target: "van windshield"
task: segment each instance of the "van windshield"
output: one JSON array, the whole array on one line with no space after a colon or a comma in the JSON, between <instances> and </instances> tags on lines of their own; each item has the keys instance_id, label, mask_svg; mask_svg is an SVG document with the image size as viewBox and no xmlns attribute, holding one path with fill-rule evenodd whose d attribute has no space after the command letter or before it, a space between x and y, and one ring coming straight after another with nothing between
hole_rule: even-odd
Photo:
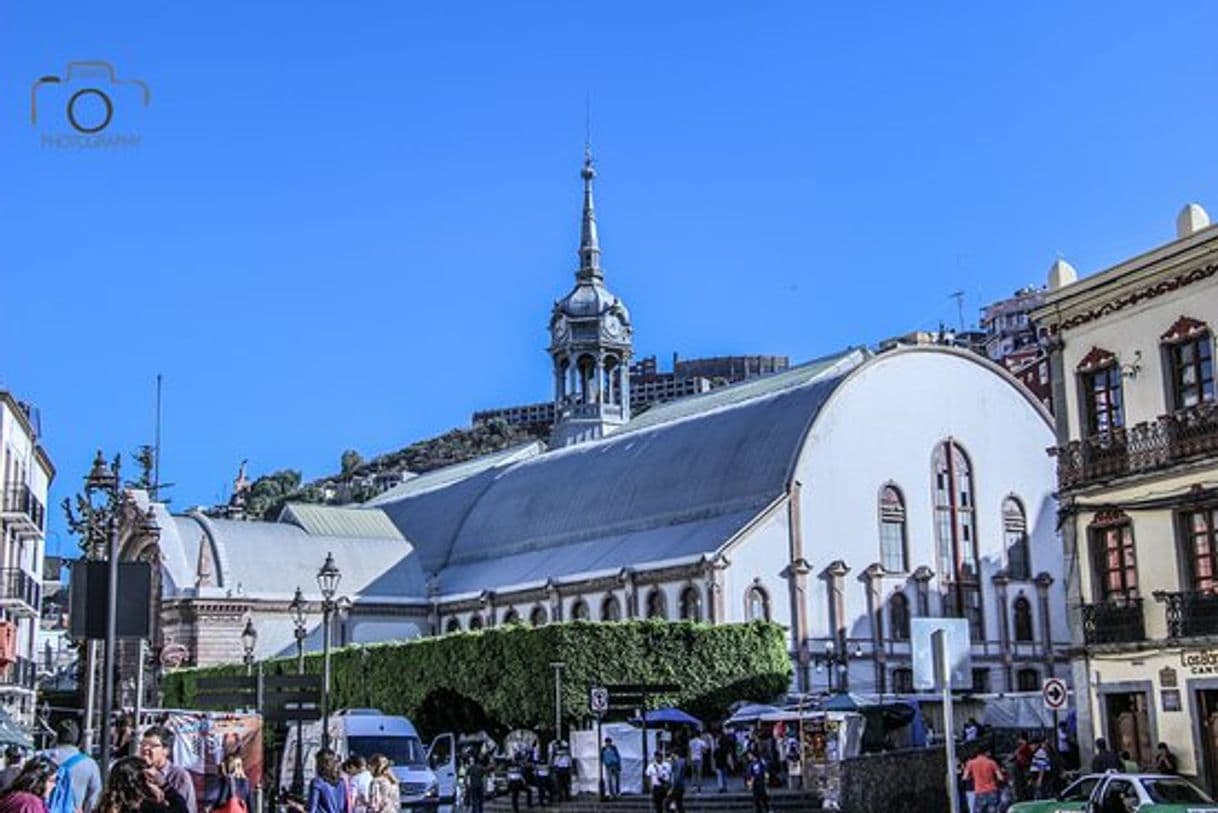
<instances>
[{"instance_id":1,"label":"van windshield","mask_svg":"<svg viewBox=\"0 0 1218 813\"><path fill-rule=\"evenodd\" d=\"M413 736L348 736L347 741L350 755L358 754L366 759L376 754L384 755L396 766L421 766L427 763L420 740Z\"/></svg>"}]
</instances>

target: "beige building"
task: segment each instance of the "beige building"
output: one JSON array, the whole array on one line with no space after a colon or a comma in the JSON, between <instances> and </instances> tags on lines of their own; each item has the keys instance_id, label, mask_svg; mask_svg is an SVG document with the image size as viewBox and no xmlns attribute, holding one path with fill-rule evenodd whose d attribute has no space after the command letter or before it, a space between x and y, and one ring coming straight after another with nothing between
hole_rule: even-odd
<instances>
[{"instance_id":1,"label":"beige building","mask_svg":"<svg viewBox=\"0 0 1218 813\"><path fill-rule=\"evenodd\" d=\"M1050 331L1053 395L1057 410L1059 501L1075 656L1073 663L1080 741L1086 756L1095 737L1104 737L1148 768L1153 765L1156 743L1165 741L1178 757L1180 770L1213 788L1218 782L1218 420L1213 362L1218 311L1218 231L1201 208L1191 204L1179 214L1176 240L1080 280L1068 264L1058 259L1050 273L1048 294L1033 318Z\"/></svg>"}]
</instances>

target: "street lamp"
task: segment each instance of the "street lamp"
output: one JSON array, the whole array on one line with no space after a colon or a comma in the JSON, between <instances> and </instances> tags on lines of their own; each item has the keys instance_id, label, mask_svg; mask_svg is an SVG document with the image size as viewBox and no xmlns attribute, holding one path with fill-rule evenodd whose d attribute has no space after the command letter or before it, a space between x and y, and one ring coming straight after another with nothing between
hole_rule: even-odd
<instances>
[{"instance_id":1,"label":"street lamp","mask_svg":"<svg viewBox=\"0 0 1218 813\"><path fill-rule=\"evenodd\" d=\"M292 601L289 606L290 614L295 626L295 636L297 655L297 674L304 675L304 642L307 635L307 605L301 588L298 586ZM296 749L293 782L293 790L298 796L303 794L303 744L302 721L298 719L296 729Z\"/></svg>"},{"instance_id":2,"label":"street lamp","mask_svg":"<svg viewBox=\"0 0 1218 813\"><path fill-rule=\"evenodd\" d=\"M90 547L99 552L101 548L98 537L105 535L105 554L108 559L107 594L107 610L103 650L103 690L101 722L101 765L104 778L111 760L112 742L110 715L114 702L115 677L114 672L117 631L118 551L119 519L122 498L120 472L121 456L116 456L111 469L99 449L84 483L86 496L90 504L88 533ZM99 510L104 514L106 528L97 527L96 514ZM99 508L94 508L94 496L101 496L104 502Z\"/></svg>"},{"instance_id":3,"label":"street lamp","mask_svg":"<svg viewBox=\"0 0 1218 813\"><path fill-rule=\"evenodd\" d=\"M856 643L852 652L847 651L846 647L838 647L833 640L827 640L824 644L824 654L810 653L809 658L816 662L816 669L817 673L827 670L828 690L830 694L846 690L850 657L859 658L863 656L861 644Z\"/></svg>"},{"instance_id":4,"label":"street lamp","mask_svg":"<svg viewBox=\"0 0 1218 813\"><path fill-rule=\"evenodd\" d=\"M252 622L252 617L247 618L246 624L241 634L242 643L244 651L244 657L243 661L246 667L247 676L252 675L254 660L254 651L257 639L257 632Z\"/></svg>"},{"instance_id":5,"label":"street lamp","mask_svg":"<svg viewBox=\"0 0 1218 813\"><path fill-rule=\"evenodd\" d=\"M323 749L329 749L329 733L328 729L331 673L330 657L331 617L335 609L334 597L341 579L341 574L334 561L332 553L328 553L326 559L318 573L316 579L323 598L322 606L323 616L323 681L321 705L323 727L321 744Z\"/></svg>"}]
</instances>

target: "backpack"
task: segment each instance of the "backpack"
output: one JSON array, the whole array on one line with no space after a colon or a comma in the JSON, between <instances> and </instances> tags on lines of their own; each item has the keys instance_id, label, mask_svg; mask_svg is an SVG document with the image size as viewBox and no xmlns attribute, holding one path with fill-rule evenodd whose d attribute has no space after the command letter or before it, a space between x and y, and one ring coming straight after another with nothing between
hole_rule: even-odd
<instances>
[{"instance_id":1,"label":"backpack","mask_svg":"<svg viewBox=\"0 0 1218 813\"><path fill-rule=\"evenodd\" d=\"M55 784L47 803L47 813L75 813L76 809L72 787L71 770L75 765L85 759L85 754L77 752L56 769Z\"/></svg>"}]
</instances>

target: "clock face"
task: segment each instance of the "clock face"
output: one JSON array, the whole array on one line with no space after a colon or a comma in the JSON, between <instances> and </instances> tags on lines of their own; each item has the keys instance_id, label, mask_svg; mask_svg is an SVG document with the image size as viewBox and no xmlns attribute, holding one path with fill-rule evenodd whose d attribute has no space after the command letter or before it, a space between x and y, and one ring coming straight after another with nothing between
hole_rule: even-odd
<instances>
[{"instance_id":1,"label":"clock face","mask_svg":"<svg viewBox=\"0 0 1218 813\"><path fill-rule=\"evenodd\" d=\"M603 325L606 335L612 338L619 338L623 332L623 326L619 318L614 314L610 313L603 318Z\"/></svg>"},{"instance_id":2,"label":"clock face","mask_svg":"<svg viewBox=\"0 0 1218 813\"><path fill-rule=\"evenodd\" d=\"M569 333L569 327L566 319L560 316L553 324L551 328L553 341L556 343L564 341L567 337Z\"/></svg>"}]
</instances>

